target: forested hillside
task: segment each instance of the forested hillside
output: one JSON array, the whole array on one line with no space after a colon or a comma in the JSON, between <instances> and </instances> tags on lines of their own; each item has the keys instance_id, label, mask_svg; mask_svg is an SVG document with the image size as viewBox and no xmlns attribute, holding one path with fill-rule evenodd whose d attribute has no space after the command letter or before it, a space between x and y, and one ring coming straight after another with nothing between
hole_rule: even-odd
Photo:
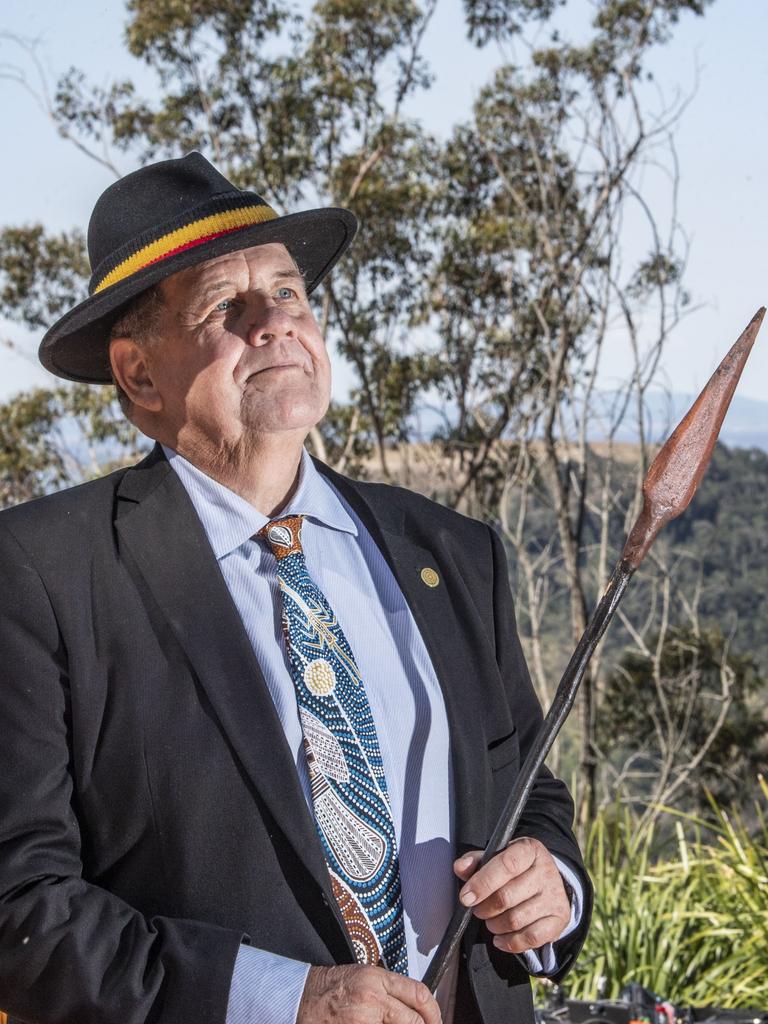
<instances>
[{"instance_id":1,"label":"forested hillside","mask_svg":"<svg viewBox=\"0 0 768 1024\"><path fill-rule=\"evenodd\" d=\"M733 650L752 657L763 674L768 675L768 462L768 453L755 449L736 449L718 445L708 470L688 510L667 526L656 543L671 560L673 589L698 604L698 616L702 626L717 627L730 639ZM528 544L532 551L543 549L554 528L554 520L543 493L539 491L536 512L529 517L529 526L535 526ZM641 571L626 599L627 615L637 617L648 607L648 578L654 574L652 563ZM549 603L546 632L555 641L563 636L564 617L567 612L564 591L556 589ZM585 509L587 542L581 555L587 563L594 555L600 532L597 494L594 502ZM625 505L618 503L612 514L609 534L613 560L619 557L626 535ZM637 468L624 450L621 463L614 466L617 490L630 485ZM601 480L601 456L593 453L592 477L597 489ZM515 556L510 556L515 575ZM613 646L620 641L614 637Z\"/></svg>"},{"instance_id":2,"label":"forested hillside","mask_svg":"<svg viewBox=\"0 0 768 1024\"><path fill-rule=\"evenodd\" d=\"M729 449L719 444L708 471L688 510L663 531L630 587L618 617L609 630L596 672L595 732L603 801L617 794L634 802L657 801L707 811L703 785L732 807L743 799L746 782L768 766L768 635L768 454L759 450ZM529 489L528 538L524 549L509 552L520 622L535 673L537 647L550 694L574 646L569 627L569 593L562 559L549 560L534 593L546 595L537 603L521 568L547 548L557 525L544 488ZM636 462L624 450L621 461L611 462L612 489L609 516L605 510L606 456L591 452L589 497L584 506L584 543L579 554L585 576L592 583L594 602L620 554L634 513L630 502L637 474ZM561 753L563 772L573 769L578 726L573 719ZM514 515L519 509L514 491L508 498Z\"/></svg>"},{"instance_id":3,"label":"forested hillside","mask_svg":"<svg viewBox=\"0 0 768 1024\"><path fill-rule=\"evenodd\" d=\"M753 656L764 675L768 675L768 516L768 453L755 449L729 449L719 446L694 501L685 514L668 527L670 542L692 556L679 564L682 583L690 586L700 573L702 578L700 613L703 621L718 625L725 634L732 635L734 648L741 653Z\"/></svg>"}]
</instances>

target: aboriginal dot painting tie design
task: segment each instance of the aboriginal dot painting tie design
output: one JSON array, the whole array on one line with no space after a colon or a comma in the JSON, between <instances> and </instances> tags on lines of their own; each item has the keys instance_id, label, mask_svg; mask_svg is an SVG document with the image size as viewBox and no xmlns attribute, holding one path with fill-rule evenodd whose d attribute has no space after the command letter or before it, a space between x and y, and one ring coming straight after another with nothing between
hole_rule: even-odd
<instances>
[{"instance_id":1,"label":"aboriginal dot painting tie design","mask_svg":"<svg viewBox=\"0 0 768 1024\"><path fill-rule=\"evenodd\" d=\"M368 700L352 651L331 607L308 573L300 537L303 516L291 516L270 522L259 533L269 544L277 560L277 576L283 600L283 627L301 720L317 830L323 846L333 889L360 964L379 964L405 975L408 970L397 847L379 744Z\"/></svg>"}]
</instances>

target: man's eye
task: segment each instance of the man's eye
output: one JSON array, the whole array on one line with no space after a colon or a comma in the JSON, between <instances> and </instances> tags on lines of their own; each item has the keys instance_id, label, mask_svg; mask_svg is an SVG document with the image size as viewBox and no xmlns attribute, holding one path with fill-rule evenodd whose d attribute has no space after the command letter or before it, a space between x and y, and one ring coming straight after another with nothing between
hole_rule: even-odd
<instances>
[{"instance_id":1,"label":"man's eye","mask_svg":"<svg viewBox=\"0 0 768 1024\"><path fill-rule=\"evenodd\" d=\"M232 308L233 304L233 299L225 299L218 302L215 308L218 311L227 311Z\"/></svg>"},{"instance_id":2,"label":"man's eye","mask_svg":"<svg viewBox=\"0 0 768 1024\"><path fill-rule=\"evenodd\" d=\"M278 298L283 299L290 299L296 296L296 292L291 287L283 286L277 290L276 294Z\"/></svg>"}]
</instances>

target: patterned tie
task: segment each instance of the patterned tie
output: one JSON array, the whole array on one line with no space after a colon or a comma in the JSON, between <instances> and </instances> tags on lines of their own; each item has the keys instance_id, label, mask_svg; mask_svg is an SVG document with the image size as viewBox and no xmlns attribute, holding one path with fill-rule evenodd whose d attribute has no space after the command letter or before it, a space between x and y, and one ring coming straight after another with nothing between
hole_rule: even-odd
<instances>
[{"instance_id":1,"label":"patterned tie","mask_svg":"<svg viewBox=\"0 0 768 1024\"><path fill-rule=\"evenodd\" d=\"M316 825L323 848L333 889L360 964L377 964L406 975L408 970L397 847L379 744L368 700L352 651L331 607L308 573L300 537L303 516L288 516L267 524L258 534L267 541L277 560L277 576L283 600L282 622L303 732Z\"/></svg>"}]
</instances>

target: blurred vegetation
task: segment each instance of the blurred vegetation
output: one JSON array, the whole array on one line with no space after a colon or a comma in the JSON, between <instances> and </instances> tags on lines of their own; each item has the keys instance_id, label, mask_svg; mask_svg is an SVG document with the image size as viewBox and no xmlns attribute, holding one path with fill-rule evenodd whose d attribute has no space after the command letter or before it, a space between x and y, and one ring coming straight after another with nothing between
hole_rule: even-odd
<instances>
[{"instance_id":1,"label":"blurred vegetation","mask_svg":"<svg viewBox=\"0 0 768 1024\"><path fill-rule=\"evenodd\" d=\"M768 1003L768 972L766 968L766 936L768 932L768 787L762 777L752 792L754 823L749 825L709 798L712 814L706 824L692 816L675 815L674 838L661 849L654 827L638 832L628 811L609 807L600 812L589 833L584 854L595 885L595 909L591 931L577 964L565 984L571 998L617 998L623 985L634 981L678 1005L764 1008Z\"/></svg>"},{"instance_id":2,"label":"blurred vegetation","mask_svg":"<svg viewBox=\"0 0 768 1024\"><path fill-rule=\"evenodd\" d=\"M101 475L146 453L151 445L121 414L113 388L95 388L84 385L63 385L52 389L39 388L22 393L0 405L0 507L6 507Z\"/></svg>"}]
</instances>

